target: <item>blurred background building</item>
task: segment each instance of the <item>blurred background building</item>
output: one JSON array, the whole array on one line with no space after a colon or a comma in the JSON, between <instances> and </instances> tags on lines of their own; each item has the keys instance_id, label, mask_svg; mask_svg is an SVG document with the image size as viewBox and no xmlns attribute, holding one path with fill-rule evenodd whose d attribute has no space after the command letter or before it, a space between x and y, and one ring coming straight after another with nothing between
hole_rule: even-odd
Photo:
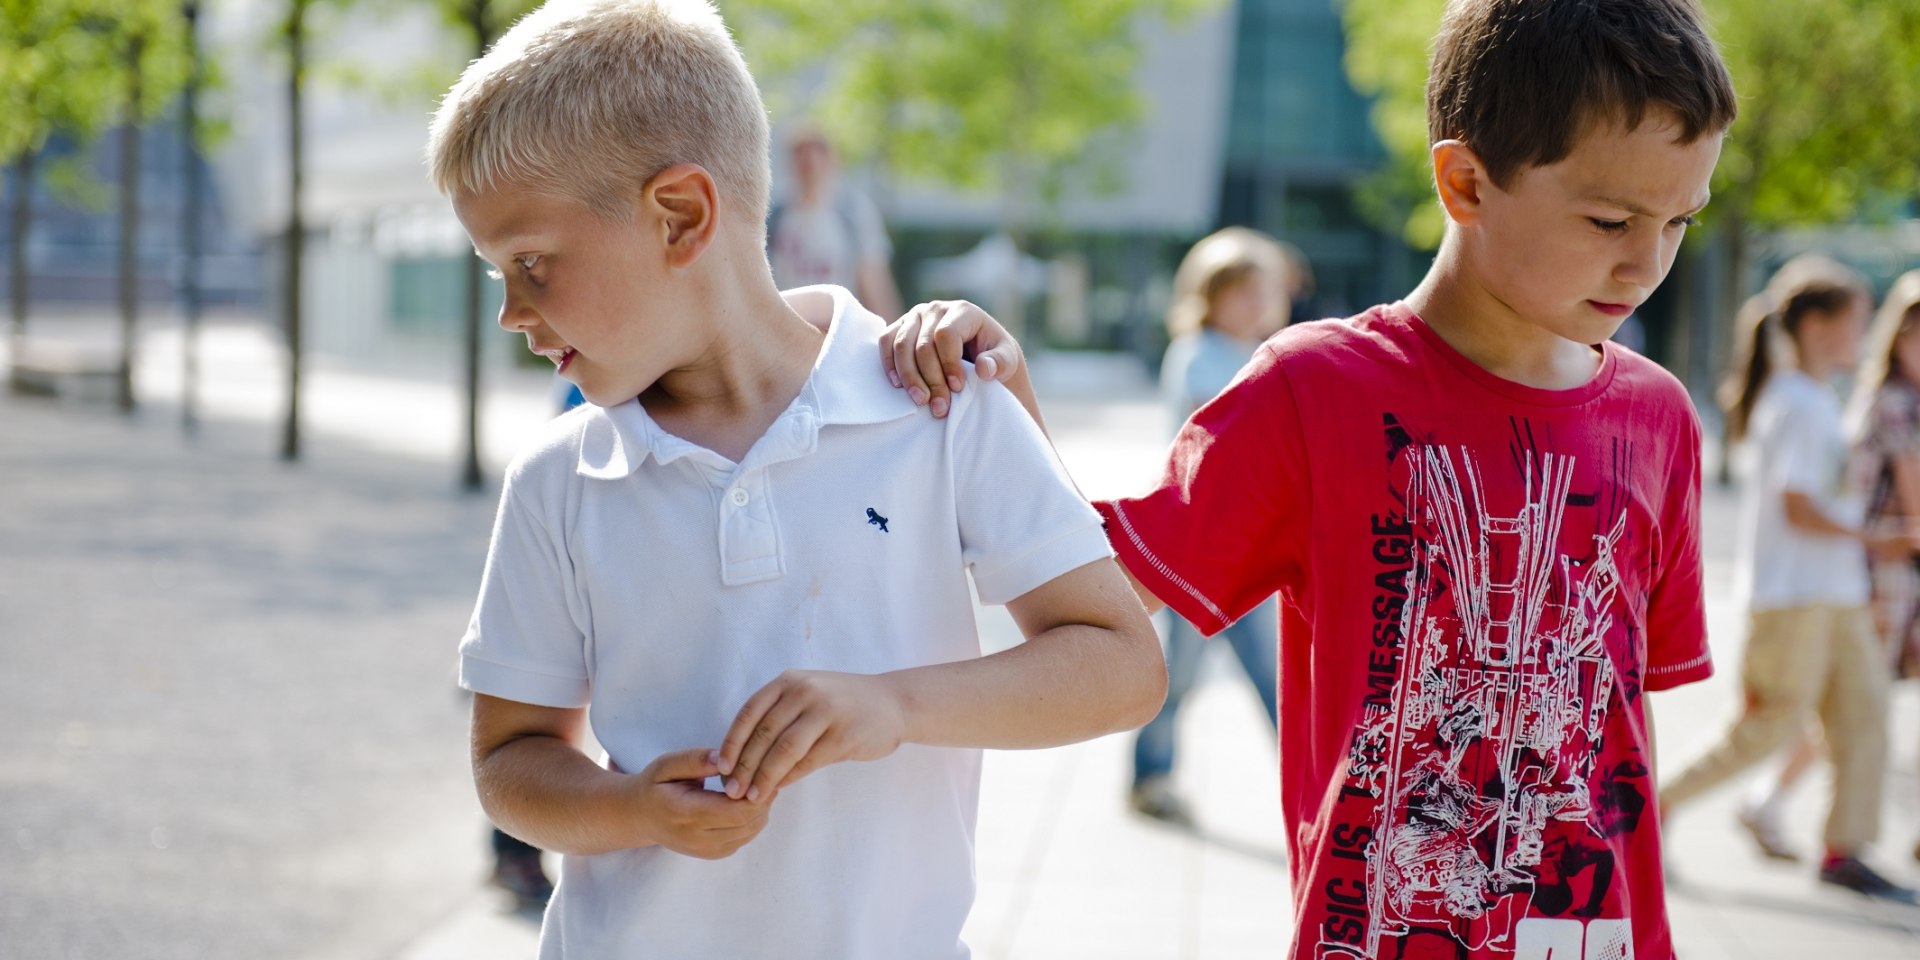
<instances>
[{"instance_id":1,"label":"blurred background building","mask_svg":"<svg viewBox=\"0 0 1920 960\"><path fill-rule=\"evenodd\" d=\"M1139 121L1100 142L1114 177L1071 179L1050 202L1029 204L1010 219L1004 197L896 175L871 159L851 164L847 177L873 196L894 238L893 271L906 302L948 295L992 301L982 277L1021 268L1030 341L1061 348L1119 349L1154 364L1165 342L1161 322L1173 267L1192 241L1224 225L1254 226L1298 246L1316 273L1315 314L1336 317L1406 293L1430 257L1366 214L1366 184L1392 162L1377 132L1377 97L1355 92L1342 4L1329 0L1222 0L1171 21L1148 15L1135 24ZM470 52L439 5L422 1L313 6L306 128L305 343L316 351L352 357L387 356L412 347L442 352L461 335L467 244L445 201L426 183L421 158L427 113ZM200 272L207 302L276 320L287 207L284 58L269 39L285 5L281 0L213 0L203 15L199 37L224 77L207 99L230 129L203 160L212 175L202 220L207 256ZM56 134L39 163L25 253L36 305L101 309L112 301L117 227L110 186L118 177L114 137L85 146ZM1690 243L1673 276L1639 315L1647 354L1677 370L1703 398L1727 357L1728 256L1718 243ZM156 314L170 310L182 279L178 240L185 164L174 119L164 114L143 132L138 297ZM1920 259L1914 202L1897 196L1877 203L1879 226L1838 224L1763 234L1742 271L1757 276L1801 250L1820 246L1852 261L1880 286ZM831 54L810 70L758 71L775 119L775 195L789 189L780 133L807 112L831 67ZM515 354L507 337L482 335L493 363ZM74 188L84 177L44 175L62 164L91 172L92 188ZM487 285L482 326L497 304L498 286ZM9 197L21 190L17 171L8 169ZM0 231L0 263L7 253L10 231Z\"/></svg>"}]
</instances>

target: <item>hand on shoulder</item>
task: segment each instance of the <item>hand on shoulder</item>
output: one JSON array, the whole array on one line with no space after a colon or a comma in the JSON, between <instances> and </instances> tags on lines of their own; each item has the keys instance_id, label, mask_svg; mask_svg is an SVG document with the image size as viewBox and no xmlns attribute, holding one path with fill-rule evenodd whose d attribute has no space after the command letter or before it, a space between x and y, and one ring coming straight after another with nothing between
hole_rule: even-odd
<instances>
[{"instance_id":1,"label":"hand on shoulder","mask_svg":"<svg viewBox=\"0 0 1920 960\"><path fill-rule=\"evenodd\" d=\"M984 381L1008 381L1025 368L1021 347L1007 330L976 304L961 300L922 303L888 326L880 339L883 364L892 385L907 390L916 404L929 406L935 418L944 418L951 408L951 394L963 391L966 379L962 361L973 361L976 373Z\"/></svg>"}]
</instances>

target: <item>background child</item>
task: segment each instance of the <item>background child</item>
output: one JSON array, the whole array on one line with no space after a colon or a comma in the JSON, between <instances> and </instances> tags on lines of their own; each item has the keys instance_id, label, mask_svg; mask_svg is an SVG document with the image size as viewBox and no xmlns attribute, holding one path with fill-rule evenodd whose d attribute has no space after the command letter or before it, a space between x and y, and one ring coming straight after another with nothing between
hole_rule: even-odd
<instances>
[{"instance_id":1,"label":"background child","mask_svg":"<svg viewBox=\"0 0 1920 960\"><path fill-rule=\"evenodd\" d=\"M981 747L1045 747L1133 727L1151 718L1164 691L1164 666L1147 616L1112 561L1096 515L1077 495L1037 430L1005 389L978 389L938 422L885 384L875 344L883 326L840 287L778 291L764 255L768 183L767 118L751 76L713 6L699 0L561 0L529 14L465 72L435 116L429 146L431 171L482 256L499 267L506 286L500 321L581 389L589 404L555 420L509 469L476 609L461 646L461 684L474 691L473 764L482 806L502 829L564 856L541 936L541 957L959 958L970 904ZM983 602L1007 604L1027 642L981 658L967 573ZM607 755L603 766L581 752L588 724Z\"/></svg>"},{"instance_id":2,"label":"background child","mask_svg":"<svg viewBox=\"0 0 1920 960\"><path fill-rule=\"evenodd\" d=\"M1856 475L1867 492L1866 527L1870 533L1895 538L1911 533L1920 521L1920 271L1910 271L1895 280L1868 334L1865 356L1849 410L1849 432L1854 440ZM1898 677L1920 676L1920 571L1909 555L1869 554L1873 613Z\"/></svg>"},{"instance_id":3,"label":"background child","mask_svg":"<svg viewBox=\"0 0 1920 960\"><path fill-rule=\"evenodd\" d=\"M1699 545L1700 426L1683 385L1648 360L1606 341L1662 281L1707 192L1736 97L1698 6L1687 0L1454 0L1434 44L1427 95L1434 178L1449 225L1432 270L1407 299L1340 322L1295 324L1267 342L1231 386L1183 428L1155 490L1101 505L1111 540L1142 597L1217 631L1277 590L1281 598L1278 743L1295 912L1294 957L1670 957L1646 694L1709 676ZM914 398L937 404L962 355L1028 388L1005 332L969 304L917 308L890 331L883 354Z\"/></svg>"},{"instance_id":4,"label":"background child","mask_svg":"<svg viewBox=\"0 0 1920 960\"><path fill-rule=\"evenodd\" d=\"M1904 898L1911 895L1864 864L1859 856L1877 835L1884 764L1886 675L1869 612L1864 545L1899 547L1906 537L1882 538L1863 532L1860 497L1846 482L1847 445L1839 399L1828 380L1855 367L1871 297L1857 277L1826 261L1804 260L1782 266L1783 282L1770 284L1768 310L1752 328L1745 361L1729 392L1728 429L1732 439L1749 441L1750 477L1742 502L1739 589L1751 613L1742 669L1745 709L1719 743L1663 786L1662 811L1671 812L1796 741L1816 712L1835 771L1834 793L1825 831L1826 851L1819 874L1821 881L1872 895Z\"/></svg>"},{"instance_id":5,"label":"background child","mask_svg":"<svg viewBox=\"0 0 1920 960\"><path fill-rule=\"evenodd\" d=\"M1251 358L1260 343L1287 324L1289 316L1289 264L1282 248L1270 236L1245 228L1229 227L1202 239L1186 254L1176 272L1167 325L1171 340L1162 361L1160 383L1176 428L1223 389ZM1158 715L1136 734L1130 806L1149 817L1191 826L1192 812L1171 786L1176 750L1176 718L1194 682L1204 649L1204 638L1192 624L1174 613L1167 632L1168 696ZM1222 631L1272 721L1276 717L1274 636L1277 628L1277 602L1270 598Z\"/></svg>"},{"instance_id":6,"label":"background child","mask_svg":"<svg viewBox=\"0 0 1920 960\"><path fill-rule=\"evenodd\" d=\"M1920 522L1920 270L1901 275L1890 289L1868 335L1865 357L1851 405L1849 431L1854 440L1856 479L1868 493L1865 526L1870 535L1887 538L1911 536ZM1913 554L1901 552L1871 552L1868 557L1871 609L1896 677L1920 677L1920 569ZM1919 842L1913 855L1920 860Z\"/></svg>"}]
</instances>

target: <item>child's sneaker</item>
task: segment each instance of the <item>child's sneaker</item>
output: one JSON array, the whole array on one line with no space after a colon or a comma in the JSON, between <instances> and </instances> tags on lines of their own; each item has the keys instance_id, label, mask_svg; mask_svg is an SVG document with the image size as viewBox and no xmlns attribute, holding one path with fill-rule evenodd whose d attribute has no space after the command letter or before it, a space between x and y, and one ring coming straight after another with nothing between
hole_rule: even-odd
<instances>
[{"instance_id":1,"label":"child's sneaker","mask_svg":"<svg viewBox=\"0 0 1920 960\"><path fill-rule=\"evenodd\" d=\"M1915 903L1915 894L1913 890L1896 884L1882 876L1855 857L1845 856L1830 856L1823 862L1819 875L1820 882L1848 889L1866 896L1906 903Z\"/></svg>"},{"instance_id":2,"label":"child's sneaker","mask_svg":"<svg viewBox=\"0 0 1920 960\"><path fill-rule=\"evenodd\" d=\"M1186 804L1172 789L1170 776L1155 776L1136 782L1131 789L1129 796L1129 805L1135 811L1148 817L1181 827L1190 828L1195 825L1194 817Z\"/></svg>"},{"instance_id":3,"label":"child's sneaker","mask_svg":"<svg viewBox=\"0 0 1920 960\"><path fill-rule=\"evenodd\" d=\"M1754 805L1743 805L1737 815L1737 821L1748 833L1763 856L1771 859L1798 863L1802 856L1785 838L1779 824L1763 813L1762 808Z\"/></svg>"}]
</instances>

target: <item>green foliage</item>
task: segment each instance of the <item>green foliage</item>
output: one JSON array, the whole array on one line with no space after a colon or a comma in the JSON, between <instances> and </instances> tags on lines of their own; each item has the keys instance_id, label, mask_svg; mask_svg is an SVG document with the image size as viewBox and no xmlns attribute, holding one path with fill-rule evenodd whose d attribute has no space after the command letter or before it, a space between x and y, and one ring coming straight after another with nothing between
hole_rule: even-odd
<instances>
[{"instance_id":1,"label":"green foliage","mask_svg":"<svg viewBox=\"0 0 1920 960\"><path fill-rule=\"evenodd\" d=\"M102 4L75 0L0 0L0 88L9 91L9 108L0 112L0 157L10 160L25 152L38 150L54 130L69 131L84 137L103 127L112 115L119 84L114 82L116 45L103 16Z\"/></svg>"},{"instance_id":2,"label":"green foliage","mask_svg":"<svg viewBox=\"0 0 1920 960\"><path fill-rule=\"evenodd\" d=\"M1889 209L1886 198L1920 195L1920 151L1913 149L1912 131L1920 128L1920 3L1878 0L1704 0L1740 97L1741 115L1728 134L1707 219L1752 229L1835 222ZM1343 0L1348 73L1357 90L1374 97L1373 122L1393 160L1371 186L1368 209L1384 227L1402 230L1416 246L1437 246L1443 219L1432 197L1424 99L1428 49L1445 0Z\"/></svg>"},{"instance_id":3,"label":"green foliage","mask_svg":"<svg viewBox=\"0 0 1920 960\"><path fill-rule=\"evenodd\" d=\"M83 139L130 115L141 121L153 119L185 82L188 66L186 34L178 5L170 0L0 0L0 88L10 92L9 109L0 112L0 157L13 158L25 151L38 150L49 135L59 130ZM142 102L128 105L126 76L136 36L142 40L137 68L142 72Z\"/></svg>"},{"instance_id":4,"label":"green foliage","mask_svg":"<svg viewBox=\"0 0 1920 960\"><path fill-rule=\"evenodd\" d=\"M732 0L721 3L760 77L797 76L824 67L828 86L814 104L771 103L777 114L801 107L853 157L877 156L895 173L971 188L1036 189L1047 195L1076 172L1095 176L1111 133L1138 120L1143 105L1133 83L1140 52L1136 31L1153 18L1176 20L1213 4L1214 0L955 0Z\"/></svg>"},{"instance_id":5,"label":"green foliage","mask_svg":"<svg viewBox=\"0 0 1920 960\"><path fill-rule=\"evenodd\" d=\"M85 142L116 122L148 122L159 116L186 81L190 67L190 42L178 0L0 0L0 89L8 90L12 103L0 115L0 161L11 162L26 154L38 152L53 133L63 133ZM104 192L77 162L56 164L44 173L56 194L81 206L99 206ZM139 103L130 103L130 70L139 70Z\"/></svg>"},{"instance_id":6,"label":"green foliage","mask_svg":"<svg viewBox=\"0 0 1920 960\"><path fill-rule=\"evenodd\" d=\"M1920 195L1920 151L1914 148L1913 131L1920 128L1920 5L1872 0L1716 0L1708 6L1740 96L1741 115L1730 134L1717 174L1715 208L1760 228L1846 220L1859 214L1879 194Z\"/></svg>"},{"instance_id":7,"label":"green foliage","mask_svg":"<svg viewBox=\"0 0 1920 960\"><path fill-rule=\"evenodd\" d=\"M1372 122L1388 154L1389 163L1366 184L1359 197L1363 212L1384 228L1399 231L1411 246L1422 249L1437 248L1444 226L1444 216L1433 197L1425 100L1429 49L1447 0L1345 0L1342 11L1347 40L1345 66L1355 90L1373 99Z\"/></svg>"}]
</instances>

